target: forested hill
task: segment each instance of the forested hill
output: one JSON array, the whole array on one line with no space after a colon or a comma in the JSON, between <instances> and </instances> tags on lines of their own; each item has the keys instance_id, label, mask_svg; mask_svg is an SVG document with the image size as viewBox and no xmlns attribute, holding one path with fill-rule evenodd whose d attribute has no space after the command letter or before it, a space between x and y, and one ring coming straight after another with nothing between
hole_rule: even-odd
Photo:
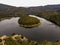
<instances>
[{"instance_id":1,"label":"forested hill","mask_svg":"<svg viewBox=\"0 0 60 45\"><path fill-rule=\"evenodd\" d=\"M43 6L31 7L25 8L27 7L16 7L8 5L2 4L0 4L0 12L3 11L4 12L5 11L9 12L8 11L10 12L11 10L12 12L15 11L15 12L24 10L26 12L27 11L28 12L29 10L30 14L32 10L34 12L45 11L53 11L60 10L60 4L54 5L49 5Z\"/></svg>"},{"instance_id":2,"label":"forested hill","mask_svg":"<svg viewBox=\"0 0 60 45\"><path fill-rule=\"evenodd\" d=\"M0 17L3 16L10 16L17 15L21 15L27 12L25 7L16 7L8 5L2 4L0 4Z\"/></svg>"},{"instance_id":3,"label":"forested hill","mask_svg":"<svg viewBox=\"0 0 60 45\"><path fill-rule=\"evenodd\" d=\"M7 5L3 4L0 4L0 11L4 11L5 9L5 11L11 8L15 8L16 7Z\"/></svg>"},{"instance_id":4,"label":"forested hill","mask_svg":"<svg viewBox=\"0 0 60 45\"><path fill-rule=\"evenodd\" d=\"M17 15L22 15L22 13L26 15L27 14L35 14L35 15L41 12L42 11L55 11L60 10L60 4L54 5L49 5L43 6L31 7L25 8L27 7L16 7L4 4L0 4L0 14L4 15L5 14L8 15L6 14L7 12L9 16L9 14L14 15L19 14ZM4 14L2 14L3 12Z\"/></svg>"},{"instance_id":5,"label":"forested hill","mask_svg":"<svg viewBox=\"0 0 60 45\"><path fill-rule=\"evenodd\" d=\"M29 7L29 9L33 10L37 11L36 10L40 11L38 10L43 11L53 11L60 10L60 4L56 4L58 5L51 5L41 6L33 7Z\"/></svg>"}]
</instances>

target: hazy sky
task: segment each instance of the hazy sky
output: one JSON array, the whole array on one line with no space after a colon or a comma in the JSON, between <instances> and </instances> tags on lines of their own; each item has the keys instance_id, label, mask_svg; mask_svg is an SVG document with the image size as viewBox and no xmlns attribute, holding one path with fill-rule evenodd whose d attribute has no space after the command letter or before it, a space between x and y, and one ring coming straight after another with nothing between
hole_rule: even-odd
<instances>
[{"instance_id":1,"label":"hazy sky","mask_svg":"<svg viewBox=\"0 0 60 45\"><path fill-rule=\"evenodd\" d=\"M16 6L28 6L26 7L33 6L41 6L53 4L60 4L60 0L0 0L0 3L11 5Z\"/></svg>"}]
</instances>

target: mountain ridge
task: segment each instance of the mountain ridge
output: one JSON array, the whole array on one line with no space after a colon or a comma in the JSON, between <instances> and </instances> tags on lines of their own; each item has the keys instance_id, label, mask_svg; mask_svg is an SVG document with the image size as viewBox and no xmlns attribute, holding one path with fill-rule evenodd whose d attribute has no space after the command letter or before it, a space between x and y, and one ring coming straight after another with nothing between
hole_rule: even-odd
<instances>
[{"instance_id":1,"label":"mountain ridge","mask_svg":"<svg viewBox=\"0 0 60 45\"><path fill-rule=\"evenodd\" d=\"M16 8L24 8L31 10L45 10L49 11L50 10L55 10L53 11L57 10L60 10L60 4L52 5L50 5L40 6L28 7L27 8L25 7L17 7L5 4L0 4L0 9L4 9L13 8L11 7Z\"/></svg>"}]
</instances>

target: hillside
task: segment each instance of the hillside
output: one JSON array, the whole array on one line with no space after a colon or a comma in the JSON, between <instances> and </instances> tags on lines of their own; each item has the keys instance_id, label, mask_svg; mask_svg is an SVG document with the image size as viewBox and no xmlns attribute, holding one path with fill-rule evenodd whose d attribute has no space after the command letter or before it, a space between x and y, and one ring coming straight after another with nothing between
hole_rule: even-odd
<instances>
[{"instance_id":1,"label":"hillside","mask_svg":"<svg viewBox=\"0 0 60 45\"><path fill-rule=\"evenodd\" d=\"M37 13L43 11L53 11L60 10L60 4L54 5L49 5L43 6L31 7L25 8L27 7L16 7L3 4L0 4L0 12L1 12L5 13L4 12L8 13L6 12L15 14L19 13L20 14L19 12L23 13L32 14Z\"/></svg>"},{"instance_id":2,"label":"hillside","mask_svg":"<svg viewBox=\"0 0 60 45\"><path fill-rule=\"evenodd\" d=\"M60 10L60 4L55 4L57 5L49 5L41 6L33 7L29 7L26 9L38 11L40 10L41 11L45 11L43 10L47 11L51 11ZM27 7L16 7L4 4L0 4L0 10L7 10L9 8L20 8L25 9Z\"/></svg>"},{"instance_id":3,"label":"hillside","mask_svg":"<svg viewBox=\"0 0 60 45\"><path fill-rule=\"evenodd\" d=\"M56 4L58 5L49 5L41 6L33 7L29 7L30 11L31 10L40 11L38 10L43 11L53 11L60 10L60 4Z\"/></svg>"}]
</instances>

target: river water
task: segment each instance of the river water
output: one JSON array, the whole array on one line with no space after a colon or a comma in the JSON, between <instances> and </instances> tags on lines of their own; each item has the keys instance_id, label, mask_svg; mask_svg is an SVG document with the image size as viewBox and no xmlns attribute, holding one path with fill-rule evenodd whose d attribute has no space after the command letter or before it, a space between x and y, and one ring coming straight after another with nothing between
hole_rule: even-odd
<instances>
[{"instance_id":1,"label":"river water","mask_svg":"<svg viewBox=\"0 0 60 45\"><path fill-rule=\"evenodd\" d=\"M19 17L14 17L10 19L7 19L0 21L0 35L9 35L13 33L17 33L22 35L28 38L29 39L36 40L37 41L46 40L53 41L60 40L60 27L49 21L45 19L35 16L32 16L37 18L40 19L41 24L37 27L32 28L28 28L20 27L19 23L18 22ZM31 16L31 15L30 14L30 16Z\"/></svg>"}]
</instances>

